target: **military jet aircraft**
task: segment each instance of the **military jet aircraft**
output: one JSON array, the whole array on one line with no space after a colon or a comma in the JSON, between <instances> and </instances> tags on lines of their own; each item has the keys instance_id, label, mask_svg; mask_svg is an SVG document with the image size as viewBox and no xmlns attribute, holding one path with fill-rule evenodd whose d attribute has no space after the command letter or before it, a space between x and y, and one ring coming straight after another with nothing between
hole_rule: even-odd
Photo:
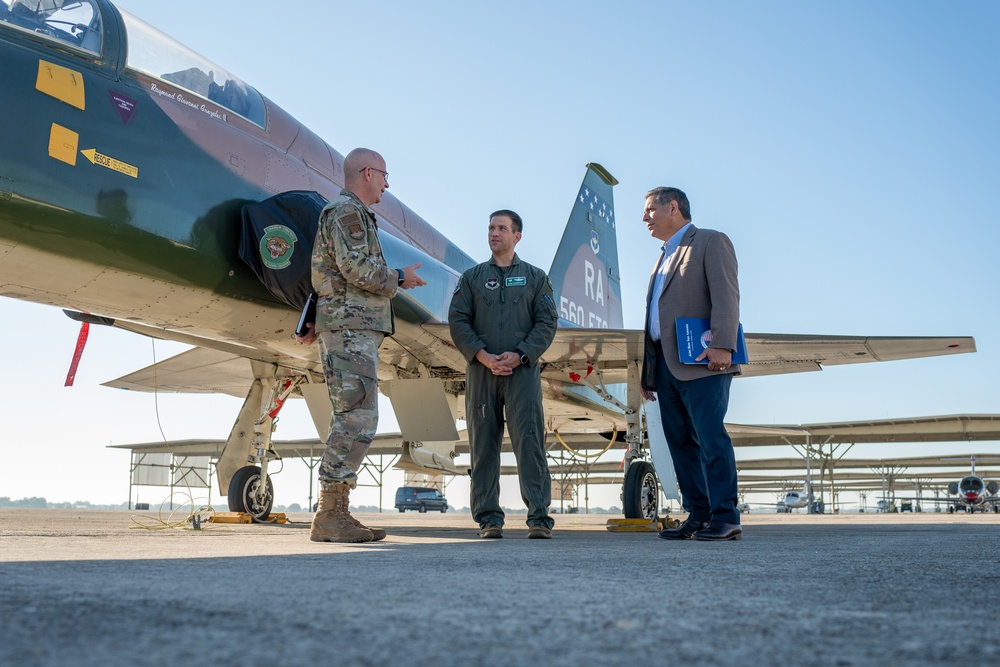
<instances>
[{"instance_id":1,"label":"military jet aircraft","mask_svg":"<svg viewBox=\"0 0 1000 667\"><path fill-rule=\"evenodd\" d=\"M105 325L192 345L194 349L110 384L149 391L225 392L246 397L217 466L217 480L231 507L264 519L274 500L267 465L276 456L270 444L275 416L288 397L305 397L322 438L329 422L330 408L317 353L295 342L292 335L309 287L305 282L317 206L337 195L343 183L343 156L246 82L106 0L0 0L0 235L0 295L61 307L87 327ZM626 446L625 514L656 516L656 473L648 459L638 383L644 332L623 329L612 187L617 181L599 164L588 167L550 271L562 320L554 343L542 360L547 425L553 432L590 434L600 444L622 431ZM379 388L389 397L401 426L404 464L450 473L456 418L462 418L465 361L450 341L446 320L449 301L460 274L476 261L388 192L375 207L383 249L390 267L421 263L426 286L395 296L396 330L380 351ZM744 376L821 370L823 365L881 361L975 351L973 338L912 338L746 334L750 363L744 366Z\"/></svg>"}]
</instances>

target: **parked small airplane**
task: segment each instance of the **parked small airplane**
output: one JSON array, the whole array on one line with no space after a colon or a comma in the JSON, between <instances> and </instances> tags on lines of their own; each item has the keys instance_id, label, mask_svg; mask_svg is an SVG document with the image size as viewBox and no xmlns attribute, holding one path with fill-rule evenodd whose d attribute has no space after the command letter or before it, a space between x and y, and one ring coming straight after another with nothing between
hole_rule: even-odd
<instances>
[{"instance_id":1,"label":"parked small airplane","mask_svg":"<svg viewBox=\"0 0 1000 667\"><path fill-rule=\"evenodd\" d=\"M978 511L984 512L990 509L995 512L1000 512L1000 482L993 480L988 482L976 475L975 464L975 456L971 456L971 474L964 477L958 482L952 482L947 485L948 495L956 497L956 501L949 503L947 510L950 514L960 508L970 513Z\"/></svg>"},{"instance_id":2,"label":"parked small airplane","mask_svg":"<svg viewBox=\"0 0 1000 667\"><path fill-rule=\"evenodd\" d=\"M784 499L776 504L776 508L778 512L790 512L794 509L798 509L808 507L809 499L809 481L807 480L803 485L802 491L794 490L790 491L785 495Z\"/></svg>"},{"instance_id":3,"label":"parked small airplane","mask_svg":"<svg viewBox=\"0 0 1000 667\"><path fill-rule=\"evenodd\" d=\"M878 502L879 511L885 511L894 506L896 500L905 501L912 509L913 503L926 504L933 503L938 506L942 503L946 504L947 512L952 513L959 510L963 510L970 513L991 511L1000 512L1000 482L993 480L988 482L976 474L976 455L970 457L971 472L957 482L949 482L946 488L948 498L893 496L892 500L884 499ZM941 458L940 461L955 461L960 459Z\"/></svg>"},{"instance_id":4,"label":"parked small airplane","mask_svg":"<svg viewBox=\"0 0 1000 667\"><path fill-rule=\"evenodd\" d=\"M808 507L809 497L809 482L803 483L802 491L794 490L786 491L784 497L776 502L773 506L761 503L752 503L742 502L738 506L741 512L749 512L752 508L763 509L774 509L779 513L787 513L793 510Z\"/></svg>"},{"instance_id":5,"label":"parked small airplane","mask_svg":"<svg viewBox=\"0 0 1000 667\"><path fill-rule=\"evenodd\" d=\"M66 308L83 326L104 325L192 345L193 349L108 384L144 391L222 392L246 397L217 466L217 479L232 508L266 518L274 499L267 463L276 457L270 442L276 415L287 397L305 397L321 437L329 424L330 407L316 350L297 344L291 335L310 288L306 276L318 206L338 194L343 183L343 156L244 81L105 0L0 0L0 236L0 295ZM550 430L591 434L602 446L622 430L627 444L623 505L627 517L656 516L656 474L648 459L638 383L644 332L624 329L612 187L618 182L601 165L589 164L550 272L561 318L555 341L543 358L544 407ZM402 465L452 474L456 418L462 417L466 361L451 342L446 320L449 301L461 273L477 262L388 192L375 208L383 251L390 267L421 263L426 286L395 296L396 330L380 350L379 387L390 399L403 434ZM746 334L750 363L743 367L743 376L822 370L823 365L884 361L976 351L972 337L889 337Z\"/></svg>"}]
</instances>

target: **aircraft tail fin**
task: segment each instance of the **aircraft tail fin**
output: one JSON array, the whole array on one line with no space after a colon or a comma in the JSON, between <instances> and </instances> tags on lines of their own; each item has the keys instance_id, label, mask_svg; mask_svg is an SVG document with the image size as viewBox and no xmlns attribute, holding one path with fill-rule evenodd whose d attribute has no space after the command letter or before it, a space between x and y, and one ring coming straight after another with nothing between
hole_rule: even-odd
<instances>
[{"instance_id":1,"label":"aircraft tail fin","mask_svg":"<svg viewBox=\"0 0 1000 667\"><path fill-rule=\"evenodd\" d=\"M619 329L623 327L623 316L615 217L612 187L619 182L600 164L588 163L586 173L549 272L560 317L560 326Z\"/></svg>"}]
</instances>

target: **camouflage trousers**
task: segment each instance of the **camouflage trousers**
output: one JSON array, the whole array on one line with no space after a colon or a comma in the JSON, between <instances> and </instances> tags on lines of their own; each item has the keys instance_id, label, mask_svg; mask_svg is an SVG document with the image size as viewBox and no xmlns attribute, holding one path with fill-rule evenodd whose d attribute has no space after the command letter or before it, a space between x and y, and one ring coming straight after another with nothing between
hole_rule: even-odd
<instances>
[{"instance_id":1,"label":"camouflage trousers","mask_svg":"<svg viewBox=\"0 0 1000 667\"><path fill-rule=\"evenodd\" d=\"M333 411L324 455L319 468L319 479L322 490L329 490L334 484L348 484L353 490L357 483L357 473L363 463L375 435L378 421L378 399L377 376L378 350L385 335L380 332L342 329L318 334L321 358Z\"/></svg>"}]
</instances>

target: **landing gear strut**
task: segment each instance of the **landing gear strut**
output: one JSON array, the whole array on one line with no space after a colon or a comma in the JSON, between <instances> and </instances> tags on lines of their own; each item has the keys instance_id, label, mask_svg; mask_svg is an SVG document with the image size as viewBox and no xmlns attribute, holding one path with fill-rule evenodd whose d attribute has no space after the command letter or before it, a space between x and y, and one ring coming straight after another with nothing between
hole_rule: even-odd
<instances>
[{"instance_id":1,"label":"landing gear strut","mask_svg":"<svg viewBox=\"0 0 1000 667\"><path fill-rule=\"evenodd\" d=\"M305 376L275 378L273 366L268 374L263 367L255 370L256 379L250 391L217 466L221 485L225 484L225 473L232 471L226 491L229 510L250 515L254 521L262 522L267 519L273 506L274 496L273 485L268 473L268 462L280 458L272 448L271 437L276 427L278 414L290 394L305 380ZM248 437L250 429L252 419L252 439ZM234 453L227 457L231 446ZM247 464L239 467L241 460Z\"/></svg>"}]
</instances>

